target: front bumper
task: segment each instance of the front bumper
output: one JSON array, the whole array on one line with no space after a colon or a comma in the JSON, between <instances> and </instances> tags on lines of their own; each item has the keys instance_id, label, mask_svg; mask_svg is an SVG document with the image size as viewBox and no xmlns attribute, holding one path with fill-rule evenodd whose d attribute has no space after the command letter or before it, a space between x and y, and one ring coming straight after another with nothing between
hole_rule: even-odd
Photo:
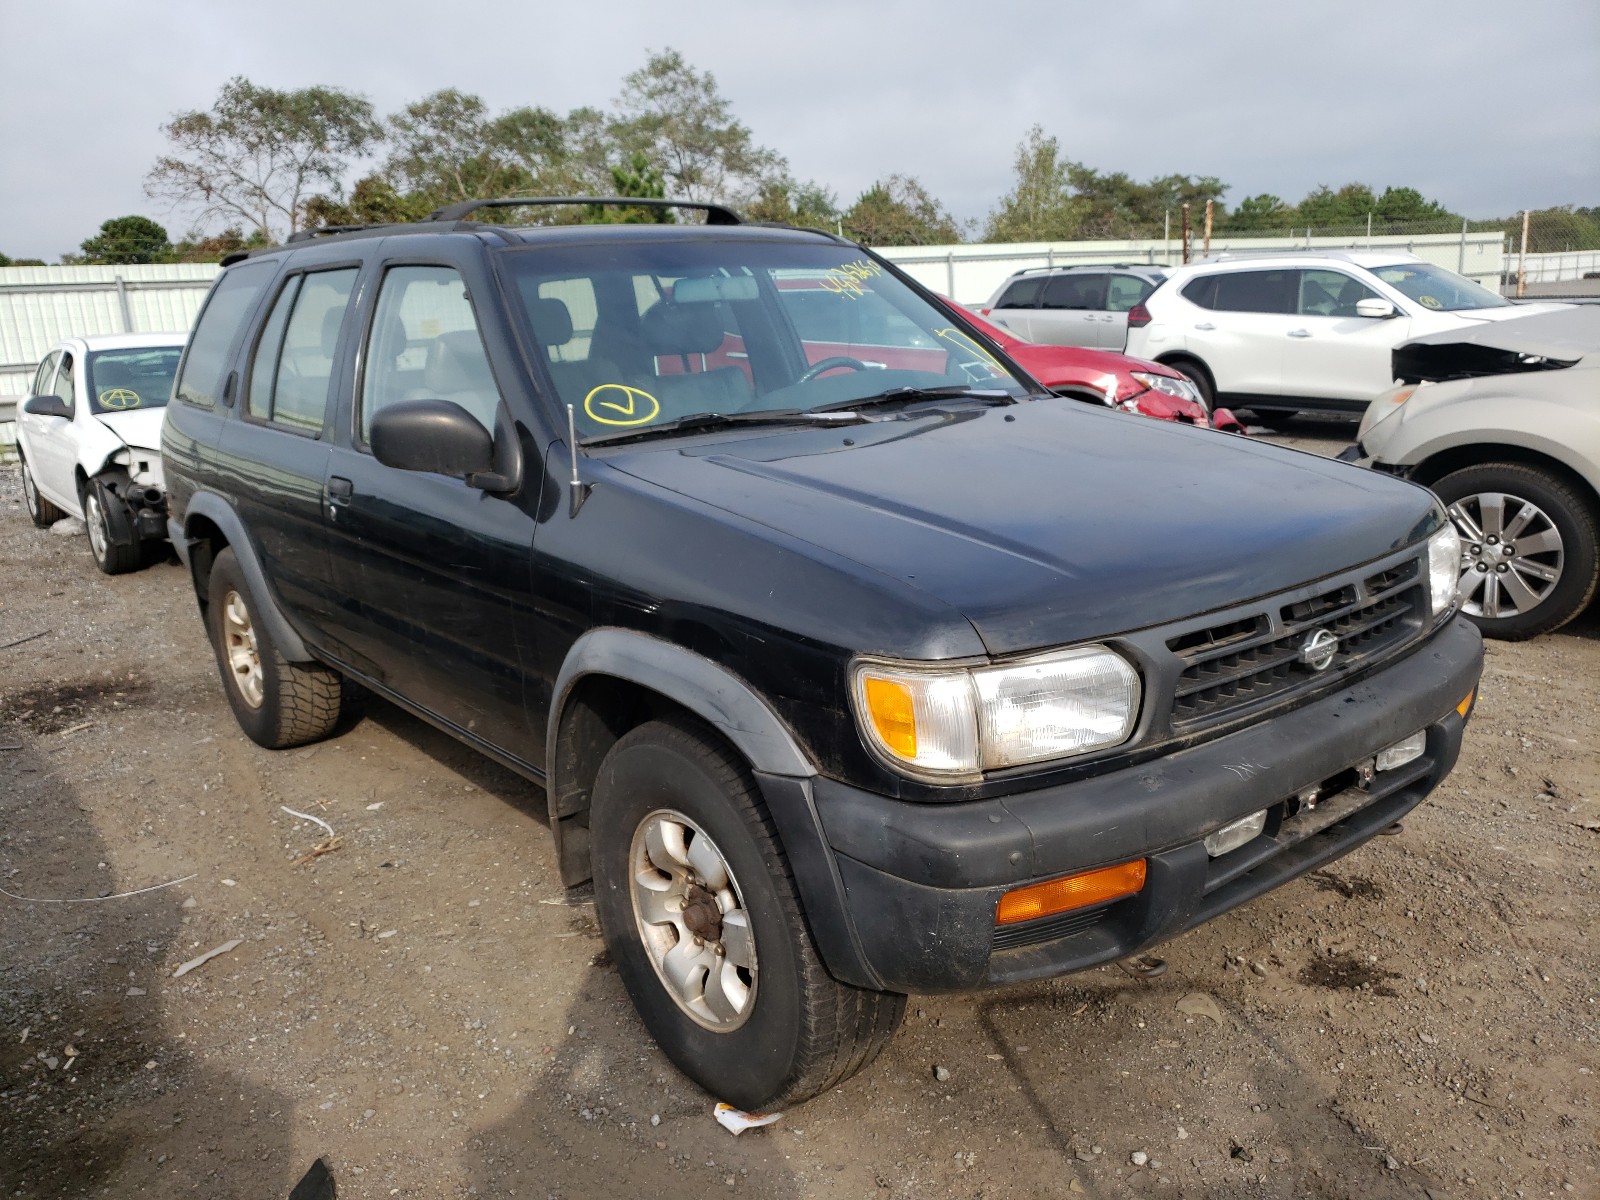
<instances>
[{"instance_id":1,"label":"front bumper","mask_svg":"<svg viewBox=\"0 0 1600 1200\"><path fill-rule=\"evenodd\" d=\"M1477 629L1459 616L1404 658L1336 693L1146 763L1066 785L984 801L945 805L899 802L820 777L810 781L809 805L827 853L791 855L804 891L837 890L842 903L807 909L829 968L851 982L902 992L957 991L1072 972L1137 953L1354 849L1417 806L1456 762L1466 718L1456 709L1478 686L1483 648ZM1014 886L1140 858L1148 859L1147 882L1138 894L1109 904L995 929L998 898ZM1264 834L1220 858L1209 857L1202 839L1225 824L1265 807L1271 815ZM1355 770L1380 749L1426 729L1426 747L1421 757L1362 783ZM1297 812L1298 797L1309 788L1321 789L1317 807Z\"/></svg>"}]
</instances>

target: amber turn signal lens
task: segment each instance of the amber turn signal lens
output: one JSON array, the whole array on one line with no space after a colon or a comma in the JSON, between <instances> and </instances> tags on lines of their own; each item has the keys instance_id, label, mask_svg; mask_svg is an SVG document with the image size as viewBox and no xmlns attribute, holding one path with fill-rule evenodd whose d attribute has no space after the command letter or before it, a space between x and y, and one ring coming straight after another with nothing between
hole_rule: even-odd
<instances>
[{"instance_id":1,"label":"amber turn signal lens","mask_svg":"<svg viewBox=\"0 0 1600 1200\"><path fill-rule=\"evenodd\" d=\"M875 729L885 746L905 759L915 759L917 752L917 733L913 697L910 687L898 681L869 677L864 680L864 692L868 710Z\"/></svg>"},{"instance_id":2,"label":"amber turn signal lens","mask_svg":"<svg viewBox=\"0 0 1600 1200\"><path fill-rule=\"evenodd\" d=\"M1466 695L1466 697L1456 706L1456 710L1461 717L1466 718L1473 705L1475 697L1475 688Z\"/></svg>"},{"instance_id":3,"label":"amber turn signal lens","mask_svg":"<svg viewBox=\"0 0 1600 1200\"><path fill-rule=\"evenodd\" d=\"M1097 904L1139 892L1144 885L1146 877L1146 859L1139 860L1033 884L1007 892L1000 899L996 914L996 925L1005 925L1034 919Z\"/></svg>"}]
</instances>

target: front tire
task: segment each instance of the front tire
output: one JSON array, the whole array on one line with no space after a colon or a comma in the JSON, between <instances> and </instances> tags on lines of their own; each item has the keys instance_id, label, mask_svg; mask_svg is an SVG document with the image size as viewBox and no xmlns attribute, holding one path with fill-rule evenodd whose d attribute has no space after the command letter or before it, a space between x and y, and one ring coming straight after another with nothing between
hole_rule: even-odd
<instances>
[{"instance_id":1,"label":"front tire","mask_svg":"<svg viewBox=\"0 0 1600 1200\"><path fill-rule=\"evenodd\" d=\"M217 554L209 577L207 622L227 698L241 728L251 740L268 749L282 749L322 740L335 729L341 714L342 676L319 664L291 662L284 658L259 618L259 610L231 546Z\"/></svg>"},{"instance_id":2,"label":"front tire","mask_svg":"<svg viewBox=\"0 0 1600 1200\"><path fill-rule=\"evenodd\" d=\"M83 486L82 507L92 555L99 569L107 575L118 575L136 570L140 565L142 557L142 544L136 540L129 544L119 544L114 541L106 506L106 496L95 481L90 480Z\"/></svg>"},{"instance_id":3,"label":"front tire","mask_svg":"<svg viewBox=\"0 0 1600 1200\"><path fill-rule=\"evenodd\" d=\"M69 515L46 498L39 492L26 456L20 456L21 479L26 507L33 524L39 528L46 528L58 521L65 518Z\"/></svg>"},{"instance_id":4,"label":"front tire","mask_svg":"<svg viewBox=\"0 0 1600 1200\"><path fill-rule=\"evenodd\" d=\"M693 723L654 721L631 730L606 755L594 788L591 815L596 909L610 954L639 1015L668 1058L711 1095L747 1111L797 1104L845 1080L876 1058L902 1020L905 996L853 988L828 976L811 940L779 837L743 763L709 732Z\"/></svg>"},{"instance_id":5,"label":"front tire","mask_svg":"<svg viewBox=\"0 0 1600 1200\"><path fill-rule=\"evenodd\" d=\"M1463 541L1460 595L1462 610L1486 636L1509 640L1525 639L1560 627L1578 615L1593 598L1600 583L1600 538L1594 506L1564 479L1548 471L1520 463L1487 463L1449 473L1432 486L1445 503Z\"/></svg>"}]
</instances>

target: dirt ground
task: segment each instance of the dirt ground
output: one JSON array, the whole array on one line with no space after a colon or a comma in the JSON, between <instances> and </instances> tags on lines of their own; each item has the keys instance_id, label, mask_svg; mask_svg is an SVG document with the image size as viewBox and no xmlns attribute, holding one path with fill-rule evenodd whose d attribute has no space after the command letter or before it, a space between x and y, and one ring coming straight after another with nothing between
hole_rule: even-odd
<instances>
[{"instance_id":1,"label":"dirt ground","mask_svg":"<svg viewBox=\"0 0 1600 1200\"><path fill-rule=\"evenodd\" d=\"M1600 1196L1600 755L1600 610L1532 644L1494 644L1462 761L1437 794L1391 836L1163 947L1168 973L1146 983L1111 967L1039 985L960 998L912 998L905 1027L876 1065L842 1087L737 1140L712 1122L712 1099L680 1077L648 1040L604 955L589 905L559 888L537 790L384 703L320 747L271 754L241 736L224 701L185 577L174 561L115 579L98 574L82 537L63 539L28 524L14 467L0 468L0 1170L3 1197L283 1197L320 1155L346 1197L1107 1197ZM1350 429L1301 421L1285 441L1330 453ZM179 964L237 939L233 949L176 978Z\"/></svg>"}]
</instances>

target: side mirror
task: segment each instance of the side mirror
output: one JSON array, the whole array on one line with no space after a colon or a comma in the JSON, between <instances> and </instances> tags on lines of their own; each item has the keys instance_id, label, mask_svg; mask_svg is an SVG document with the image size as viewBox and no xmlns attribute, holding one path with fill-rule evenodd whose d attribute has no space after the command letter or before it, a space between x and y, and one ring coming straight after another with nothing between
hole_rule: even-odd
<instances>
[{"instance_id":1,"label":"side mirror","mask_svg":"<svg viewBox=\"0 0 1600 1200\"><path fill-rule=\"evenodd\" d=\"M1398 315L1395 306L1391 301L1378 298L1367 298L1358 301L1356 305L1356 315L1363 318L1378 319L1387 319Z\"/></svg>"},{"instance_id":2,"label":"side mirror","mask_svg":"<svg viewBox=\"0 0 1600 1200\"><path fill-rule=\"evenodd\" d=\"M23 402L21 408L23 412L32 416L70 418L72 414L66 403L56 394L45 394L30 397Z\"/></svg>"},{"instance_id":3,"label":"side mirror","mask_svg":"<svg viewBox=\"0 0 1600 1200\"><path fill-rule=\"evenodd\" d=\"M444 400L413 400L394 403L381 409L374 417L370 435L371 450L380 463L402 470L436 473L464 479L493 472L495 464L494 442L488 431L460 405Z\"/></svg>"}]
</instances>

